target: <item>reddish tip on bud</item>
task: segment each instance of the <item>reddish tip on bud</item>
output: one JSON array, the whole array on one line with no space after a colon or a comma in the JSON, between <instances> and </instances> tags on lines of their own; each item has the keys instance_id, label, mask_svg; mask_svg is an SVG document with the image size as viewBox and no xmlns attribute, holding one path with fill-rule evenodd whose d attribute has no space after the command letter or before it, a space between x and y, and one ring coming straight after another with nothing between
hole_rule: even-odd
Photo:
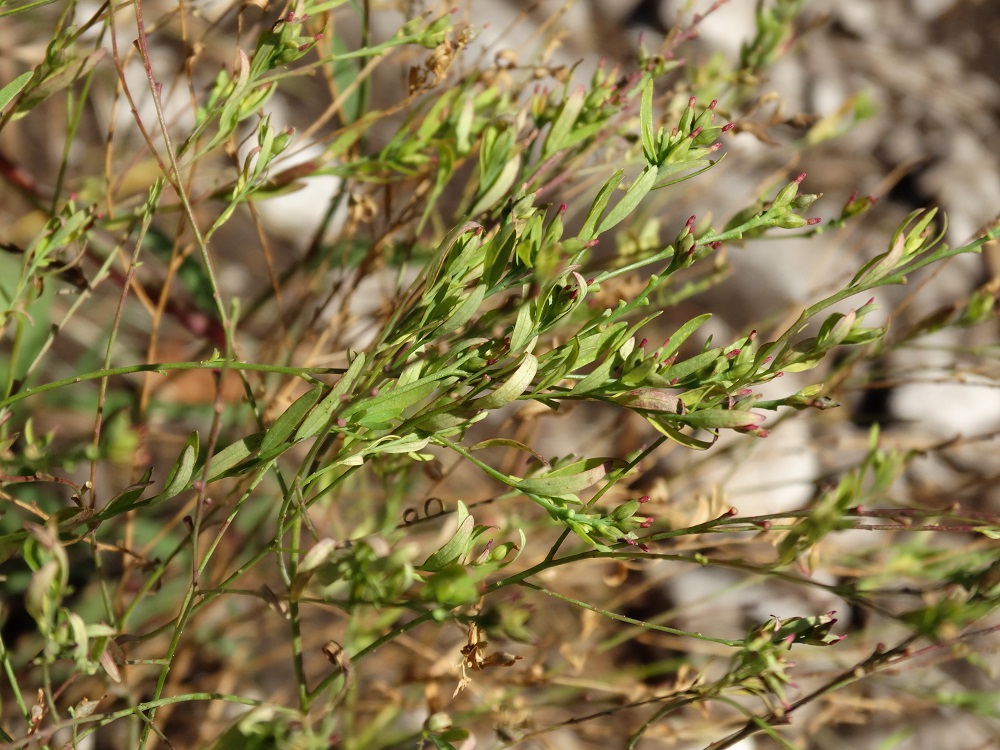
<instances>
[{"instance_id":1,"label":"reddish tip on bud","mask_svg":"<svg viewBox=\"0 0 1000 750\"><path fill-rule=\"evenodd\" d=\"M343 428L347 426L347 421L345 418L341 417L336 420L336 423L338 427Z\"/></svg>"},{"instance_id":2,"label":"reddish tip on bud","mask_svg":"<svg viewBox=\"0 0 1000 750\"><path fill-rule=\"evenodd\" d=\"M855 202L859 196L859 192L855 189L849 196L846 202L849 205Z\"/></svg>"},{"instance_id":3,"label":"reddish tip on bud","mask_svg":"<svg viewBox=\"0 0 1000 750\"><path fill-rule=\"evenodd\" d=\"M585 247L589 248L595 246L599 244L599 238L595 238L585 243Z\"/></svg>"},{"instance_id":4,"label":"reddish tip on bud","mask_svg":"<svg viewBox=\"0 0 1000 750\"><path fill-rule=\"evenodd\" d=\"M568 207L566 203L561 203L558 212L561 215L565 214L568 208Z\"/></svg>"},{"instance_id":5,"label":"reddish tip on bud","mask_svg":"<svg viewBox=\"0 0 1000 750\"><path fill-rule=\"evenodd\" d=\"M765 531L770 529L772 525L771 521L764 520L766 521L754 522L753 526L754 525L760 528Z\"/></svg>"},{"instance_id":6,"label":"reddish tip on bud","mask_svg":"<svg viewBox=\"0 0 1000 750\"><path fill-rule=\"evenodd\" d=\"M866 305L870 305L874 303L876 298L872 297L866 302Z\"/></svg>"},{"instance_id":7,"label":"reddish tip on bud","mask_svg":"<svg viewBox=\"0 0 1000 750\"><path fill-rule=\"evenodd\" d=\"M691 133L689 137L693 139L697 138L701 133L702 131L702 127L698 126L700 127L694 129Z\"/></svg>"},{"instance_id":8,"label":"reddish tip on bud","mask_svg":"<svg viewBox=\"0 0 1000 750\"><path fill-rule=\"evenodd\" d=\"M689 100L689 107L694 108L696 104L696 98L695 96L691 96Z\"/></svg>"},{"instance_id":9,"label":"reddish tip on bud","mask_svg":"<svg viewBox=\"0 0 1000 750\"><path fill-rule=\"evenodd\" d=\"M645 521L639 524L640 528L644 528L645 529L650 527L654 521L654 517L647 517Z\"/></svg>"},{"instance_id":10,"label":"reddish tip on bud","mask_svg":"<svg viewBox=\"0 0 1000 750\"><path fill-rule=\"evenodd\" d=\"M687 220L685 224L685 229L692 229L696 221L696 215L691 215Z\"/></svg>"},{"instance_id":11,"label":"reddish tip on bud","mask_svg":"<svg viewBox=\"0 0 1000 750\"><path fill-rule=\"evenodd\" d=\"M798 184L802 183L806 177L806 173L802 172L804 173L800 173L795 179L794 182Z\"/></svg>"},{"instance_id":12,"label":"reddish tip on bud","mask_svg":"<svg viewBox=\"0 0 1000 750\"><path fill-rule=\"evenodd\" d=\"M650 497L648 495L644 495L640 497L637 500L641 505L650 501Z\"/></svg>"},{"instance_id":13,"label":"reddish tip on bud","mask_svg":"<svg viewBox=\"0 0 1000 750\"><path fill-rule=\"evenodd\" d=\"M714 110L718 103L718 99L713 99L709 105L708 104L708 109L710 110Z\"/></svg>"},{"instance_id":14,"label":"reddish tip on bud","mask_svg":"<svg viewBox=\"0 0 1000 750\"><path fill-rule=\"evenodd\" d=\"M679 378L677 377L675 377L670 381L671 385L675 385L679 382Z\"/></svg>"},{"instance_id":15,"label":"reddish tip on bud","mask_svg":"<svg viewBox=\"0 0 1000 750\"><path fill-rule=\"evenodd\" d=\"M644 349L648 343L648 339L644 337L640 342L638 346L639 349Z\"/></svg>"},{"instance_id":16,"label":"reddish tip on bud","mask_svg":"<svg viewBox=\"0 0 1000 750\"><path fill-rule=\"evenodd\" d=\"M487 360L487 364L488 366L492 366L498 363L499 359L500 358L491 358Z\"/></svg>"},{"instance_id":17,"label":"reddish tip on bud","mask_svg":"<svg viewBox=\"0 0 1000 750\"><path fill-rule=\"evenodd\" d=\"M738 348L732 350L726 354L727 359L731 359L735 358L739 355L741 350Z\"/></svg>"},{"instance_id":18,"label":"reddish tip on bud","mask_svg":"<svg viewBox=\"0 0 1000 750\"><path fill-rule=\"evenodd\" d=\"M727 132L731 130L735 127L735 123L734 122L730 122L725 125L721 128L721 132L723 133Z\"/></svg>"},{"instance_id":19,"label":"reddish tip on bud","mask_svg":"<svg viewBox=\"0 0 1000 750\"><path fill-rule=\"evenodd\" d=\"M737 394L739 396L746 396L752 394L752 389L750 388L740 388L742 389L738 389Z\"/></svg>"},{"instance_id":20,"label":"reddish tip on bud","mask_svg":"<svg viewBox=\"0 0 1000 750\"><path fill-rule=\"evenodd\" d=\"M819 224L822 220L821 218L817 217L812 217L806 220L806 225L814 225Z\"/></svg>"},{"instance_id":21,"label":"reddish tip on bud","mask_svg":"<svg viewBox=\"0 0 1000 750\"><path fill-rule=\"evenodd\" d=\"M379 394L379 388L377 387L372 387L370 391L370 395L373 397L377 397Z\"/></svg>"}]
</instances>

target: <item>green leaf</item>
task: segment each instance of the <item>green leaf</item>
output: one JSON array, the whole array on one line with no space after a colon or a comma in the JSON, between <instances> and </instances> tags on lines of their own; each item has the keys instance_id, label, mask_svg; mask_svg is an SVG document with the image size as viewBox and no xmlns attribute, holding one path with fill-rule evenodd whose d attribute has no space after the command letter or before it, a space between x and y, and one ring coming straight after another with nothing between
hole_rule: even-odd
<instances>
[{"instance_id":1,"label":"green leaf","mask_svg":"<svg viewBox=\"0 0 1000 750\"><path fill-rule=\"evenodd\" d=\"M190 484L199 452L199 436L197 431L190 433L164 485L164 489L152 500L157 503L170 499L186 489Z\"/></svg>"},{"instance_id":2,"label":"green leaf","mask_svg":"<svg viewBox=\"0 0 1000 750\"><path fill-rule=\"evenodd\" d=\"M512 354L517 354L531 347L530 343L534 338L536 334L531 305L524 304L519 307L511 335L510 350Z\"/></svg>"},{"instance_id":3,"label":"green leaf","mask_svg":"<svg viewBox=\"0 0 1000 750\"><path fill-rule=\"evenodd\" d=\"M623 197L601 222L597 231L598 235L606 232L628 217L646 195L650 192L657 178L658 168L654 163L647 167L633 183Z\"/></svg>"},{"instance_id":4,"label":"green leaf","mask_svg":"<svg viewBox=\"0 0 1000 750\"><path fill-rule=\"evenodd\" d=\"M716 409L706 409L692 412L682 417L682 421L693 426L703 428L727 428L744 427L759 424L764 420L765 416L754 412L739 410Z\"/></svg>"},{"instance_id":5,"label":"green leaf","mask_svg":"<svg viewBox=\"0 0 1000 750\"><path fill-rule=\"evenodd\" d=\"M324 399L309 412L308 416L304 419L295 436L296 442L319 434L332 419L333 414L344 406L341 397L346 395L353 386L365 366L366 358L364 352L358 352L346 371Z\"/></svg>"},{"instance_id":6,"label":"green leaf","mask_svg":"<svg viewBox=\"0 0 1000 750\"><path fill-rule=\"evenodd\" d=\"M652 107L654 82L651 78L646 84L643 90L640 107L640 123L642 147L647 164L654 165L658 164L659 158L656 140L654 133L654 125Z\"/></svg>"},{"instance_id":7,"label":"green leaf","mask_svg":"<svg viewBox=\"0 0 1000 750\"><path fill-rule=\"evenodd\" d=\"M588 458L560 468L542 476L523 479L512 478L515 486L522 492L553 497L574 494L603 480L612 470L626 464L619 459L607 458Z\"/></svg>"},{"instance_id":8,"label":"green leaf","mask_svg":"<svg viewBox=\"0 0 1000 750\"><path fill-rule=\"evenodd\" d=\"M476 200L469 211L469 216L475 216L494 207L500 200L508 194L521 172L521 160L520 155L515 155L506 162L499 174L493 182L487 186L481 186L481 190Z\"/></svg>"},{"instance_id":9,"label":"green leaf","mask_svg":"<svg viewBox=\"0 0 1000 750\"><path fill-rule=\"evenodd\" d=\"M487 245L482 280L486 286L491 287L497 284L509 267L512 254L517 242L516 230L514 224L507 224L500 229Z\"/></svg>"},{"instance_id":10,"label":"green leaf","mask_svg":"<svg viewBox=\"0 0 1000 750\"><path fill-rule=\"evenodd\" d=\"M586 242L596 237L596 228L613 192L624 177L624 169L618 169L601 189L596 196L584 223L578 235L581 240Z\"/></svg>"},{"instance_id":11,"label":"green leaf","mask_svg":"<svg viewBox=\"0 0 1000 750\"><path fill-rule=\"evenodd\" d=\"M435 336L442 337L457 330L470 321L479 309L486 295L487 287L484 283L474 287L470 292L466 293L461 303L451 313L435 332Z\"/></svg>"},{"instance_id":12,"label":"green leaf","mask_svg":"<svg viewBox=\"0 0 1000 750\"><path fill-rule=\"evenodd\" d=\"M313 407L319 398L323 390L321 386L315 386L297 399L275 420L271 427L266 433L259 449L262 454L266 454L279 447L290 445L288 438L296 427Z\"/></svg>"},{"instance_id":13,"label":"green leaf","mask_svg":"<svg viewBox=\"0 0 1000 750\"><path fill-rule=\"evenodd\" d=\"M2 111L24 88L31 79L33 75L33 71L28 71L19 76L5 86L0 91L0 111Z\"/></svg>"},{"instance_id":14,"label":"green leaf","mask_svg":"<svg viewBox=\"0 0 1000 750\"><path fill-rule=\"evenodd\" d=\"M471 408L480 409L497 409L515 400L529 388L538 368L538 360L534 355L527 353L522 361L514 372L505 382L490 393L473 400L467 405Z\"/></svg>"},{"instance_id":15,"label":"green leaf","mask_svg":"<svg viewBox=\"0 0 1000 750\"><path fill-rule=\"evenodd\" d=\"M405 386L399 386L381 393L377 396L366 399L344 410L344 417L352 420L364 427L377 429L405 417L407 410L413 407L439 389L445 388L456 379L452 371L442 371L424 377Z\"/></svg>"},{"instance_id":16,"label":"green leaf","mask_svg":"<svg viewBox=\"0 0 1000 750\"><path fill-rule=\"evenodd\" d=\"M144 492L152 483L152 468L148 468L139 481L126 487L117 495L95 516L95 520L102 520L131 510L146 504L137 502Z\"/></svg>"},{"instance_id":17,"label":"green leaf","mask_svg":"<svg viewBox=\"0 0 1000 750\"><path fill-rule=\"evenodd\" d=\"M583 87L579 87L565 98L559 112L548 133L542 151L542 157L543 161L556 152L562 150L565 146L564 142L569 135L582 109L585 102L586 93Z\"/></svg>"},{"instance_id":18,"label":"green leaf","mask_svg":"<svg viewBox=\"0 0 1000 750\"><path fill-rule=\"evenodd\" d=\"M400 437L393 435L387 435L374 442L372 446L364 449L363 455L368 456L380 454L399 454L414 453L425 448L431 438L411 434Z\"/></svg>"},{"instance_id":19,"label":"green leaf","mask_svg":"<svg viewBox=\"0 0 1000 750\"><path fill-rule=\"evenodd\" d=\"M679 397L659 389L649 388L637 388L617 395L613 397L614 402L629 409L658 412L662 412L679 415L684 413L684 403Z\"/></svg>"},{"instance_id":20,"label":"green leaf","mask_svg":"<svg viewBox=\"0 0 1000 750\"><path fill-rule=\"evenodd\" d=\"M214 481L225 476L236 467L257 454L265 433L254 433L228 446L219 452L211 459L208 473L210 481Z\"/></svg>"},{"instance_id":21,"label":"green leaf","mask_svg":"<svg viewBox=\"0 0 1000 750\"><path fill-rule=\"evenodd\" d=\"M876 257L864 265L857 273L850 283L849 287L868 287L876 284L895 269L902 258L905 247L905 237L898 232L889 251Z\"/></svg>"},{"instance_id":22,"label":"green leaf","mask_svg":"<svg viewBox=\"0 0 1000 750\"><path fill-rule=\"evenodd\" d=\"M449 566L461 562L470 550L476 536L474 523L473 519L464 503L458 500L457 507L457 525L456 530L451 539L429 557L419 568L431 572L439 571Z\"/></svg>"}]
</instances>

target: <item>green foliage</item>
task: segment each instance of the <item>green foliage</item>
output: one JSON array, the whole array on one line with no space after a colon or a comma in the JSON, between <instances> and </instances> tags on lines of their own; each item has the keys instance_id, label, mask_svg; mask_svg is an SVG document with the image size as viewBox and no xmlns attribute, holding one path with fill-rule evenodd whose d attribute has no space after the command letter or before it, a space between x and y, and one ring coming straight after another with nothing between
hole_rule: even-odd
<instances>
[{"instance_id":1,"label":"green foliage","mask_svg":"<svg viewBox=\"0 0 1000 750\"><path fill-rule=\"evenodd\" d=\"M795 708L789 649L837 648L832 613L775 618L725 640L626 617L559 590L585 581L587 561L653 559L727 568L808 589L819 584L799 572L816 567L840 531L865 530L878 512L926 520L923 531L961 530L995 541L997 519L912 507L893 493L918 452L883 448L874 429L865 457L823 488L808 508L783 514L660 521L630 487L642 464L675 447L707 452L725 438L763 439L766 410L792 416L835 405L820 382L835 361L882 346L889 326L865 326L873 300L844 312L828 309L995 240L1000 228L952 249L935 210L911 214L879 254L779 330L718 343L701 333L710 313L685 314L679 304L715 284L727 244L830 232L872 209L872 200L852 198L826 226L804 214L820 196L801 192L805 174L759 197L716 229L693 216L665 235L658 219L638 226L642 212L669 210L677 185L718 170L732 124L760 77L792 40L802 2L758 3L756 36L744 45L737 66L700 82L673 77L677 64L643 50L627 71L597 67L588 86L540 58L534 70L454 64L477 35L450 14L413 17L381 43L369 36L367 3L307 0L243 28L244 7L223 54L187 60L188 118L169 111L149 44L182 40L171 16L137 20L138 59L127 51L106 7L77 28L61 18L41 61L0 88L0 130L45 117L50 100L62 96L71 133L84 126L98 90L134 103L142 92L102 64L103 47L85 48L94 35L117 38L114 64L145 71L156 114L107 136L107 168L62 164L34 236L6 244L0 299L0 333L9 349L0 397L0 551L27 571L17 592L35 626L33 641L0 644L0 662L14 698L2 706L12 746L71 741L123 723L138 749L177 729L162 718L171 704L222 701L254 707L228 728L185 730L211 747L454 747L504 712L504 700L444 712L437 666L386 703L369 677L393 673L391 648L412 648L418 630L448 636L467 628L457 695L473 672L516 673L520 656L489 649L484 633L528 643L537 632L533 607L510 595L546 593L591 615L722 648L723 676L709 679L705 659L688 653L696 678L659 697L639 729L618 727L630 747L667 715L688 705L725 704L748 716L747 728L719 742L773 729ZM925 597L917 607L884 604L876 560L857 557L857 572L829 591L903 629L898 645L859 659L852 676L894 667L914 639L953 644L997 607L996 563L972 551L910 573ZM254 224L264 202L318 176L342 179L321 227L289 271L275 270L265 229L258 234L272 284L234 292L219 271L253 269L259 257L225 239ZM253 638L282 640L292 688L273 700L235 686L220 694L187 687L176 666L187 648L236 662L234 631L256 616L262 624ZM575 408L606 410L649 428L643 448L618 455L610 442L588 455L544 455L517 420ZM323 77L331 100L302 137L267 109ZM904 343L931 331L995 321L994 296L985 287L959 307L913 328ZM382 60L396 54L411 61L407 92L391 103L372 104L370 75ZM369 337L349 338L352 294L372 278L391 288L391 305L369 316ZM766 563L717 558L706 538L763 533L775 557ZM62 689L85 676L97 695L121 679L125 648L141 689L67 707ZM475 471L480 486L460 486L436 515L414 513L415 502L445 481L448 472ZM757 390L785 374L815 371L816 382L791 395L764 400ZM539 659L537 677L506 678L514 693L563 679ZM934 555L934 545L916 538L893 549L898 562ZM35 423L85 415L87 427L40 433ZM75 336L86 336L98 364L62 353ZM314 661L318 613L329 620L325 664ZM71 559L90 559L96 574L74 591ZM338 244L321 241L340 205L349 207ZM289 165L287 155L310 144L322 152L306 165ZM184 341L177 361L161 358L160 336ZM427 718L417 731L403 714L426 697ZM191 376L171 395L154 389L167 376ZM75 295L72 303L55 305L52 288ZM735 700L746 694L760 700L763 714ZM853 681L833 680L806 703ZM658 348L647 342L655 330L669 334ZM534 75L562 85L535 87Z\"/></svg>"}]
</instances>

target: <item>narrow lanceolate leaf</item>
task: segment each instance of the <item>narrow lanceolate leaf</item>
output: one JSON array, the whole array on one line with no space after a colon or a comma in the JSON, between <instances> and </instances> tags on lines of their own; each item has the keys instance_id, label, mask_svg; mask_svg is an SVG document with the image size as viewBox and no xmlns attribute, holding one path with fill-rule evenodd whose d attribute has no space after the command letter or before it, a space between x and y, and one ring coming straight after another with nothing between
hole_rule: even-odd
<instances>
[{"instance_id":1,"label":"narrow lanceolate leaf","mask_svg":"<svg viewBox=\"0 0 1000 750\"><path fill-rule=\"evenodd\" d=\"M676 352L684 341L688 339L702 324L711 318L711 313L705 313L689 320L672 334L660 351L660 356L663 360Z\"/></svg>"},{"instance_id":2,"label":"narrow lanceolate leaf","mask_svg":"<svg viewBox=\"0 0 1000 750\"><path fill-rule=\"evenodd\" d=\"M193 431L186 441L177 460L172 468L161 493L154 498L156 502L162 502L175 496L186 489L190 484L198 457L199 449L199 434Z\"/></svg>"},{"instance_id":3,"label":"narrow lanceolate leaf","mask_svg":"<svg viewBox=\"0 0 1000 750\"><path fill-rule=\"evenodd\" d=\"M628 217L652 188L657 178L658 170L656 164L651 164L644 170L613 209L603 218L596 233L603 234Z\"/></svg>"},{"instance_id":4,"label":"narrow lanceolate leaf","mask_svg":"<svg viewBox=\"0 0 1000 750\"><path fill-rule=\"evenodd\" d=\"M524 479L514 479L515 486L523 492L554 497L577 493L601 481L614 469L625 464L621 459L589 458L560 468L543 476Z\"/></svg>"},{"instance_id":5,"label":"narrow lanceolate leaf","mask_svg":"<svg viewBox=\"0 0 1000 750\"><path fill-rule=\"evenodd\" d=\"M586 91L581 87L575 90L565 99L558 115L552 125L543 147L542 158L545 159L564 148L566 140L582 109L585 99Z\"/></svg>"},{"instance_id":6,"label":"narrow lanceolate leaf","mask_svg":"<svg viewBox=\"0 0 1000 750\"><path fill-rule=\"evenodd\" d=\"M228 446L216 454L211 460L208 473L210 482L220 478L256 454L264 438L264 433L254 433Z\"/></svg>"},{"instance_id":7,"label":"narrow lanceolate leaf","mask_svg":"<svg viewBox=\"0 0 1000 750\"><path fill-rule=\"evenodd\" d=\"M683 418L683 422L696 427L707 428L725 428L746 427L760 424L765 418L762 414L741 410L713 409L707 409L686 414Z\"/></svg>"},{"instance_id":8,"label":"narrow lanceolate leaf","mask_svg":"<svg viewBox=\"0 0 1000 750\"><path fill-rule=\"evenodd\" d=\"M630 409L677 414L684 414L684 402L678 397L659 389L649 388L639 388L616 395L613 399L616 403Z\"/></svg>"},{"instance_id":9,"label":"narrow lanceolate leaf","mask_svg":"<svg viewBox=\"0 0 1000 750\"><path fill-rule=\"evenodd\" d=\"M95 520L102 520L142 506L149 501L140 501L142 494L152 483L152 470L150 467L137 482L125 488L116 496L95 516Z\"/></svg>"},{"instance_id":10,"label":"narrow lanceolate leaf","mask_svg":"<svg viewBox=\"0 0 1000 750\"><path fill-rule=\"evenodd\" d=\"M528 352L513 374L501 385L490 393L475 399L469 403L469 408L482 409L496 409L513 401L525 392L530 386L538 368L538 359Z\"/></svg>"},{"instance_id":11,"label":"narrow lanceolate leaf","mask_svg":"<svg viewBox=\"0 0 1000 750\"><path fill-rule=\"evenodd\" d=\"M655 136L655 128L653 120L652 104L653 96L653 79L647 82L642 94L640 109L640 118L641 138L644 155L648 164L654 165L658 163L658 151Z\"/></svg>"},{"instance_id":12,"label":"narrow lanceolate leaf","mask_svg":"<svg viewBox=\"0 0 1000 750\"><path fill-rule=\"evenodd\" d=\"M863 266L852 280L850 286L866 287L876 283L895 269L902 257L905 246L905 237L900 233L895 239L891 248L888 252L878 256Z\"/></svg>"},{"instance_id":13,"label":"narrow lanceolate leaf","mask_svg":"<svg viewBox=\"0 0 1000 750\"><path fill-rule=\"evenodd\" d=\"M19 94L31 79L33 75L33 71L28 71L19 76L3 87L0 91L0 112Z\"/></svg>"},{"instance_id":14,"label":"narrow lanceolate leaf","mask_svg":"<svg viewBox=\"0 0 1000 750\"><path fill-rule=\"evenodd\" d=\"M442 337L457 330L471 320L480 307L486 295L487 289L486 285L477 285L466 295L462 301L435 332L435 336Z\"/></svg>"},{"instance_id":15,"label":"narrow lanceolate leaf","mask_svg":"<svg viewBox=\"0 0 1000 750\"><path fill-rule=\"evenodd\" d=\"M365 400L343 411L344 417L364 427L377 428L405 418L409 410L440 389L445 389L457 379L452 373L442 371L422 378L407 385L397 387Z\"/></svg>"},{"instance_id":16,"label":"narrow lanceolate leaf","mask_svg":"<svg viewBox=\"0 0 1000 750\"><path fill-rule=\"evenodd\" d=\"M330 421L334 412L343 405L341 397L348 393L365 366L366 358L364 352L359 352L351 363L347 370L325 398L311 410L300 426L295 436L295 441L299 441L319 434Z\"/></svg>"},{"instance_id":17,"label":"narrow lanceolate leaf","mask_svg":"<svg viewBox=\"0 0 1000 750\"><path fill-rule=\"evenodd\" d=\"M296 427L317 402L322 392L322 386L316 386L308 391L293 402L275 421L265 435L260 448L261 453L266 453L288 442L288 438Z\"/></svg>"},{"instance_id":18,"label":"narrow lanceolate leaf","mask_svg":"<svg viewBox=\"0 0 1000 750\"><path fill-rule=\"evenodd\" d=\"M582 228L578 235L579 239L586 242L594 238L597 233L597 226L613 192L624 178L624 169L618 169L601 189L596 196Z\"/></svg>"},{"instance_id":19,"label":"narrow lanceolate leaf","mask_svg":"<svg viewBox=\"0 0 1000 750\"><path fill-rule=\"evenodd\" d=\"M465 505L460 500L457 505L457 528L451 539L437 551L428 557L426 561L419 567L423 570L432 572L441 570L450 565L460 561L468 552L474 538L475 527L474 522Z\"/></svg>"},{"instance_id":20,"label":"narrow lanceolate leaf","mask_svg":"<svg viewBox=\"0 0 1000 750\"><path fill-rule=\"evenodd\" d=\"M489 186L481 186L481 193L469 212L469 216L475 216L491 208L507 195L521 171L521 161L519 155L515 155L507 161L497 177Z\"/></svg>"}]
</instances>

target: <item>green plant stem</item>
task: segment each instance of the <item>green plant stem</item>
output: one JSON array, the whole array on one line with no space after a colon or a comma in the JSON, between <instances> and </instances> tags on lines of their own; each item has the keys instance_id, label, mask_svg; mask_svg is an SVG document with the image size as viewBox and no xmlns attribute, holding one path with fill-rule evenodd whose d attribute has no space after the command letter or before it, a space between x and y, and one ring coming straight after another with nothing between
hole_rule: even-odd
<instances>
[{"instance_id":1,"label":"green plant stem","mask_svg":"<svg viewBox=\"0 0 1000 750\"><path fill-rule=\"evenodd\" d=\"M224 360L223 359L194 362L166 362L162 363L129 365L115 368L108 368L49 382L32 388L26 388L0 401L0 410L26 398L90 380L98 380L115 376L151 372L162 374L169 371L188 370L217 370L225 365L227 369L289 375L300 377L311 385L322 385L322 381L316 380L315 375L343 374L345 370L341 368L306 368Z\"/></svg>"}]
</instances>

